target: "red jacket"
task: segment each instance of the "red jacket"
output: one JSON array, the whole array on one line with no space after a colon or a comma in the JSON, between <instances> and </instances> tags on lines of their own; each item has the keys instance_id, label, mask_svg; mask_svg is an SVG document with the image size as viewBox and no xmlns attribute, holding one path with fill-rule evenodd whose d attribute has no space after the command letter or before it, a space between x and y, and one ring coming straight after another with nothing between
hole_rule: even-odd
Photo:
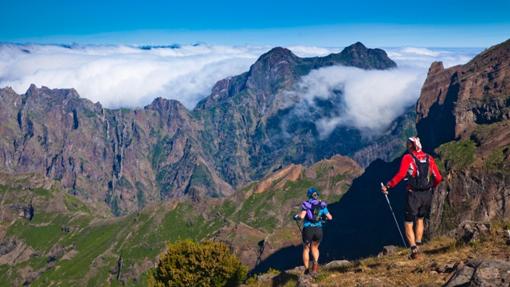
<instances>
[{"instance_id":1,"label":"red jacket","mask_svg":"<svg viewBox=\"0 0 510 287\"><path fill-rule=\"evenodd\" d=\"M415 177L417 173L417 168L413 158L410 154L405 154L402 159L400 167L398 172L387 184L390 188L394 188L401 180L408 176ZM434 160L431 156L427 154L422 151L417 152L413 151L414 156L420 160L424 159L425 157L429 157L429 170L432 174L434 179L433 187L435 188L442 180L442 177Z\"/></svg>"}]
</instances>

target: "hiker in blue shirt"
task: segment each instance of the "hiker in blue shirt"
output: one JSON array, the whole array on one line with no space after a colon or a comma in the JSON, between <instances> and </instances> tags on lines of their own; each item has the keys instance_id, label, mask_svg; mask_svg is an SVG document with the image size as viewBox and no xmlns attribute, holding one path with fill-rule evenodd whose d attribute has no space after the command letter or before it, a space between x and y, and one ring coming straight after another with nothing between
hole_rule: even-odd
<instances>
[{"instance_id":1,"label":"hiker in blue shirt","mask_svg":"<svg viewBox=\"0 0 510 287\"><path fill-rule=\"evenodd\" d=\"M322 229L322 225L325 219L332 220L332 216L328 211L326 202L319 200L319 192L314 187L310 187L307 191L307 195L308 199L302 203L302 210L294 216L294 220L300 220L304 219L303 230L302 228L303 252L303 262L305 269L305 274L314 273L318 273L319 245L323 235ZM313 261L312 270L309 269L309 252L312 251Z\"/></svg>"}]
</instances>

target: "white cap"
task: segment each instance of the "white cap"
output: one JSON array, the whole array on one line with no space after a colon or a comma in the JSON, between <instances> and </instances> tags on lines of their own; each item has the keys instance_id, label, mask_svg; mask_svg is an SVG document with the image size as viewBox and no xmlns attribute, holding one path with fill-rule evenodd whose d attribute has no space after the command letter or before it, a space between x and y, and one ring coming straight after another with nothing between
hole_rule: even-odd
<instances>
[{"instance_id":1,"label":"white cap","mask_svg":"<svg viewBox=\"0 0 510 287\"><path fill-rule=\"evenodd\" d=\"M416 151L420 151L422 150L422 146L419 138L417 137L411 137L407 139L409 140L408 141L412 142L414 146Z\"/></svg>"}]
</instances>

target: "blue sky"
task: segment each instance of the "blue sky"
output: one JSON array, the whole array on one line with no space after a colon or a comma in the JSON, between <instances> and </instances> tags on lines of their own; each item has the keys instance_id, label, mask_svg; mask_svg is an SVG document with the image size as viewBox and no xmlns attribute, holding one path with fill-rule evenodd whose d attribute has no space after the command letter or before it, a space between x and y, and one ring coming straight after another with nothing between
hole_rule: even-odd
<instances>
[{"instance_id":1,"label":"blue sky","mask_svg":"<svg viewBox=\"0 0 510 287\"><path fill-rule=\"evenodd\" d=\"M510 0L495 0L486 5L482 2L469 0L459 1L381 1L366 0L362 1L276 1L135 1L131 0L117 1L94 0L82 1L54 0L40 1L0 0L0 42L67 43L71 42L101 44L156 44L205 42L213 44L315 45L324 46L343 46L358 40L373 46L398 46L409 45L435 47L486 47L510 38Z\"/></svg>"}]
</instances>

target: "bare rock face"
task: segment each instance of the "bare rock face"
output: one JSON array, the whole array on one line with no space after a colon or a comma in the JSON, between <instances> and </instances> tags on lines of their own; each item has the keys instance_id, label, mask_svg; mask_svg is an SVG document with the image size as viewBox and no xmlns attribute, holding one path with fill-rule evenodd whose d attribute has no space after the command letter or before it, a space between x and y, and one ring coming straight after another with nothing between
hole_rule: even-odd
<instances>
[{"instance_id":1,"label":"bare rock face","mask_svg":"<svg viewBox=\"0 0 510 287\"><path fill-rule=\"evenodd\" d=\"M10 265L14 266L15 265L26 261L30 259L36 252L29 246L23 242L12 238L8 239L4 238L0 244L0 265Z\"/></svg>"},{"instance_id":2,"label":"bare rock face","mask_svg":"<svg viewBox=\"0 0 510 287\"><path fill-rule=\"evenodd\" d=\"M427 78L422 88L421 95L417 104L417 129L423 140L424 146L431 150L445 142L468 136L473 132L477 125L484 125L510 119L510 40L488 49L463 66L456 66L445 69L442 63L436 62L431 65Z\"/></svg>"},{"instance_id":3,"label":"bare rock face","mask_svg":"<svg viewBox=\"0 0 510 287\"><path fill-rule=\"evenodd\" d=\"M432 234L445 233L452 231L461 223L467 220L488 221L497 218L510 218L510 203L507 199L510 195L510 40L485 50L466 64L444 69L442 63L437 62L432 64L417 104L417 130L426 151L439 154L438 162L444 169L444 183L440 185L435 195L432 208L430 230Z\"/></svg>"},{"instance_id":4,"label":"bare rock face","mask_svg":"<svg viewBox=\"0 0 510 287\"><path fill-rule=\"evenodd\" d=\"M0 240L0 256L2 256L9 253L15 249L18 243L17 243L15 239L11 238L3 238L1 242Z\"/></svg>"},{"instance_id":5,"label":"bare rock face","mask_svg":"<svg viewBox=\"0 0 510 287\"><path fill-rule=\"evenodd\" d=\"M173 197L178 197L188 193L198 196L207 194L226 195L233 193L233 189L218 176L202 154L196 138L196 125L191 119L189 112L178 102L159 98L143 109L131 110L110 110L80 98L74 90L65 90L31 87L24 95L18 95L8 88L0 90L2 124L0 146L0 163L4 172L15 174L35 173L59 181L64 189L92 201L107 202L115 215L142 207L147 202Z\"/></svg>"}]
</instances>

